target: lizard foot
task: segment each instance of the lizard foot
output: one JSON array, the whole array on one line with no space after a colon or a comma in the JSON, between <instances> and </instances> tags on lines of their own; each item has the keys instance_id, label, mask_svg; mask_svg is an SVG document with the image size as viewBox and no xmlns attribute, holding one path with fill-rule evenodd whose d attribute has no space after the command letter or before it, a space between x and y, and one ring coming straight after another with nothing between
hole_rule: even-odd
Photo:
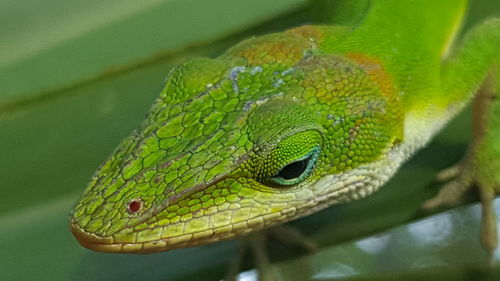
<instances>
[{"instance_id":1,"label":"lizard foot","mask_svg":"<svg viewBox=\"0 0 500 281\"><path fill-rule=\"evenodd\" d=\"M440 182L445 182L439 194L423 203L423 208L428 210L441 206L448 206L457 204L466 192L473 188L477 188L479 192L482 209L481 232L481 243L488 253L490 258L490 263L493 263L493 254L498 245L497 236L497 230L496 217L493 204L497 186L490 183L487 178L482 176L484 172L474 159L476 153L468 153L472 155L458 164L439 172L436 178Z\"/></svg>"},{"instance_id":2,"label":"lizard foot","mask_svg":"<svg viewBox=\"0 0 500 281\"><path fill-rule=\"evenodd\" d=\"M428 210L436 208L440 206L451 206L459 203L464 194L474 186L474 177L472 171L468 166L470 166L469 161L464 161L445 169L438 173L436 177L437 181L444 184L438 194L434 197L423 203L423 208Z\"/></svg>"}]
</instances>

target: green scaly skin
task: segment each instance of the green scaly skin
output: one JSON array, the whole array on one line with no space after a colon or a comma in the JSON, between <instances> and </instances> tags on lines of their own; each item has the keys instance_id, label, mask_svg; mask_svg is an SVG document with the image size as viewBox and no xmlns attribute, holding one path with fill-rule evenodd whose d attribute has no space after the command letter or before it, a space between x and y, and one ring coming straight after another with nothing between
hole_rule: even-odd
<instances>
[{"instance_id":1,"label":"green scaly skin","mask_svg":"<svg viewBox=\"0 0 500 281\"><path fill-rule=\"evenodd\" d=\"M116 151L97 171L71 214L72 231L83 246L99 251L131 253L157 252L227 239L307 215L330 205L362 198L377 190L397 171L401 163L423 146L471 99L499 58L500 20L490 20L475 28L460 44L454 45L453 39L460 27L466 6L465 1L386 0L370 2L363 20L357 26L305 26L283 32L249 39L235 46L217 59L195 58L177 67L169 74L165 87L141 126L120 144Z\"/></svg>"}]
</instances>

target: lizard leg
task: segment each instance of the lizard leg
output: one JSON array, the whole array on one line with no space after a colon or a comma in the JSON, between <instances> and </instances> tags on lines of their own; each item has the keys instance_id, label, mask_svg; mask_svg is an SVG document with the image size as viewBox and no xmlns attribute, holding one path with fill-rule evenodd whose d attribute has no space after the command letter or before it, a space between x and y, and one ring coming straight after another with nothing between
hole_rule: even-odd
<instances>
[{"instance_id":1,"label":"lizard leg","mask_svg":"<svg viewBox=\"0 0 500 281\"><path fill-rule=\"evenodd\" d=\"M237 276L240 271L242 267L243 262L247 252L248 247L247 240L243 238L241 239L240 239L238 247L237 252L233 258L228 266L228 269L226 275L225 281L235 281L237 280Z\"/></svg>"},{"instance_id":2,"label":"lizard leg","mask_svg":"<svg viewBox=\"0 0 500 281\"><path fill-rule=\"evenodd\" d=\"M491 256L497 247L496 217L492 203L496 193L500 193L500 146L496 144L499 143L500 123L498 124L500 113L500 101L497 100L497 95L490 79L484 86L474 101L474 130L473 134L474 138L471 143L465 157L460 163L442 171L437 175L437 179L442 182L447 182L440 191L438 195L424 203L424 208L429 209L442 205L452 205L458 203L463 194L471 188L476 187L478 188L482 206L481 238L481 242Z\"/></svg>"},{"instance_id":3,"label":"lizard leg","mask_svg":"<svg viewBox=\"0 0 500 281\"><path fill-rule=\"evenodd\" d=\"M243 261L248 249L250 249L253 255L255 263L259 276L259 280L266 281L278 280L276 273L273 272L267 251L267 246L269 238L276 240L284 244L301 248L309 252L313 252L317 250L317 244L303 235L297 228L284 224L283 224L250 234L241 239L237 254L230 265L226 277L226 281L235 281L237 275L241 268Z\"/></svg>"},{"instance_id":4,"label":"lizard leg","mask_svg":"<svg viewBox=\"0 0 500 281\"><path fill-rule=\"evenodd\" d=\"M283 225L278 225L273 227L269 229L269 235L274 239L286 245L291 245L289 246L301 248L309 252L314 252L318 250L317 244L311 239L307 238L298 228L285 224L281 224Z\"/></svg>"},{"instance_id":5,"label":"lizard leg","mask_svg":"<svg viewBox=\"0 0 500 281\"><path fill-rule=\"evenodd\" d=\"M438 174L438 180L448 181L438 195L424 203L424 208L432 208L440 205L456 203L466 191L473 187L478 187L482 205L482 217L481 240L491 257L497 246L496 219L492 203L496 193L500 193L500 96L500 47L500 19L494 19L486 22L471 31L465 39L462 45L443 62L442 77L444 95L450 95L451 99L465 100L481 86L474 101L473 132L473 139L463 160L456 165Z\"/></svg>"},{"instance_id":6,"label":"lizard leg","mask_svg":"<svg viewBox=\"0 0 500 281\"><path fill-rule=\"evenodd\" d=\"M497 236L496 218L494 210L493 201L495 194L500 193L500 63L495 68L481 93L475 103L475 114L474 119L475 127L478 135L476 143L472 143L474 156L472 168L475 176L475 184L478 186L481 200L483 213L482 217L481 240L491 257L498 245ZM476 112L482 109L482 112Z\"/></svg>"},{"instance_id":7,"label":"lizard leg","mask_svg":"<svg viewBox=\"0 0 500 281\"><path fill-rule=\"evenodd\" d=\"M259 279L257 280L264 281L273 281L278 280L277 276L273 269L271 265L267 251L267 239L265 231L261 231L248 235L248 243L253 253L258 274Z\"/></svg>"}]
</instances>

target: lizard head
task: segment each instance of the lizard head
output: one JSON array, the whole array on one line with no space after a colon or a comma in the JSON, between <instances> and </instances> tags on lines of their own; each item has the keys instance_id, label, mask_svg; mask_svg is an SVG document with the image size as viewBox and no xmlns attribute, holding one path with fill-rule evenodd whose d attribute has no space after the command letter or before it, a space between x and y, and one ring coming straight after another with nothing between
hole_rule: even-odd
<instances>
[{"instance_id":1,"label":"lizard head","mask_svg":"<svg viewBox=\"0 0 500 281\"><path fill-rule=\"evenodd\" d=\"M366 164L381 160L394 143L401 129L394 123L398 101L355 61L338 56L321 54L309 40L296 31L251 39L240 44L218 59L192 59L174 69L168 76L165 88L142 124L133 134L122 142L114 153L97 171L71 214L71 229L82 245L98 251L144 253L202 244L228 238L305 215L333 203L361 197L374 190L383 178L377 168Z\"/></svg>"}]
</instances>

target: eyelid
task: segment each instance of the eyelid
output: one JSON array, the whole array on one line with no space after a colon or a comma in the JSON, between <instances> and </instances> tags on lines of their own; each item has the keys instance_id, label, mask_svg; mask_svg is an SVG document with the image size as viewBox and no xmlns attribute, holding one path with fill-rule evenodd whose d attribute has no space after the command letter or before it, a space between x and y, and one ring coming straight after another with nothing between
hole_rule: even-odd
<instances>
[{"instance_id":1,"label":"eyelid","mask_svg":"<svg viewBox=\"0 0 500 281\"><path fill-rule=\"evenodd\" d=\"M280 186L289 186L297 184L301 182L310 175L314 168L318 158L319 158L320 146L316 145L310 152L303 156L285 165L276 175L277 175L287 166L296 162L304 160L310 157L310 158L304 171L299 177L292 179L285 179L281 177L274 176L269 179L271 182Z\"/></svg>"}]
</instances>

